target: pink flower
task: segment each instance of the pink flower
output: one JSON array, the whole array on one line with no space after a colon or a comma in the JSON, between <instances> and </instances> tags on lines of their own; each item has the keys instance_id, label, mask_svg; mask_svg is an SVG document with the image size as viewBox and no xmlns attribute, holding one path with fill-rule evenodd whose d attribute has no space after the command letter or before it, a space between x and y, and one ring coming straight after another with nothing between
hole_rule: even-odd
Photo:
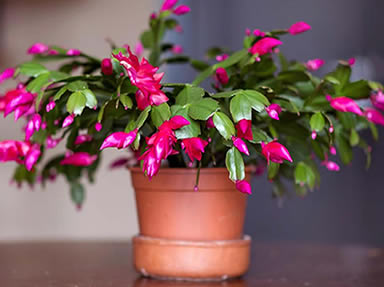
<instances>
[{"instance_id":1,"label":"pink flower","mask_svg":"<svg viewBox=\"0 0 384 287\"><path fill-rule=\"evenodd\" d=\"M334 127L332 124L329 128L329 133L333 133L334 131Z\"/></svg>"},{"instance_id":2,"label":"pink flower","mask_svg":"<svg viewBox=\"0 0 384 287\"><path fill-rule=\"evenodd\" d=\"M217 61L220 62L225 60L230 56L227 54L220 54L222 55L217 55L216 58Z\"/></svg>"},{"instance_id":3,"label":"pink flower","mask_svg":"<svg viewBox=\"0 0 384 287\"><path fill-rule=\"evenodd\" d=\"M162 5L160 11L165 11L173 9L173 7L177 4L178 0L165 0Z\"/></svg>"},{"instance_id":4,"label":"pink flower","mask_svg":"<svg viewBox=\"0 0 384 287\"><path fill-rule=\"evenodd\" d=\"M102 128L102 124L99 122L98 121L95 125L95 129L96 131L100 131Z\"/></svg>"},{"instance_id":5,"label":"pink flower","mask_svg":"<svg viewBox=\"0 0 384 287\"><path fill-rule=\"evenodd\" d=\"M262 30L256 29L253 31L253 35L257 37L264 37L265 36L265 32L260 31Z\"/></svg>"},{"instance_id":6,"label":"pink flower","mask_svg":"<svg viewBox=\"0 0 384 287\"><path fill-rule=\"evenodd\" d=\"M291 162L293 161L286 147L285 147L276 141L273 141L266 144L263 142L261 143L262 149L262 153L267 160L268 165L270 161L277 163L283 163L284 160Z\"/></svg>"},{"instance_id":7,"label":"pink flower","mask_svg":"<svg viewBox=\"0 0 384 287\"><path fill-rule=\"evenodd\" d=\"M34 102L36 95L37 94L32 94L26 91L24 87L23 88L12 90L7 92L5 96L6 101L4 109L4 114L5 118L8 114L14 112L14 115L15 121L19 119L22 116L29 113L31 109L33 109Z\"/></svg>"},{"instance_id":8,"label":"pink flower","mask_svg":"<svg viewBox=\"0 0 384 287\"><path fill-rule=\"evenodd\" d=\"M185 5L181 5L177 7L176 7L173 12L176 15L183 15L189 13L191 9L190 8L189 6Z\"/></svg>"},{"instance_id":9,"label":"pink flower","mask_svg":"<svg viewBox=\"0 0 384 287\"><path fill-rule=\"evenodd\" d=\"M249 156L249 152L247 146L244 141L240 138L238 137L232 136L233 145L241 152Z\"/></svg>"},{"instance_id":10,"label":"pink flower","mask_svg":"<svg viewBox=\"0 0 384 287\"><path fill-rule=\"evenodd\" d=\"M92 135L86 134L82 134L84 135L78 135L75 140L74 143L76 145L80 145L84 143L92 141L93 139Z\"/></svg>"},{"instance_id":11,"label":"pink flower","mask_svg":"<svg viewBox=\"0 0 384 287\"><path fill-rule=\"evenodd\" d=\"M337 152L335 147L333 146L331 146L329 150L332 155L336 155Z\"/></svg>"},{"instance_id":12,"label":"pink flower","mask_svg":"<svg viewBox=\"0 0 384 287\"><path fill-rule=\"evenodd\" d=\"M152 20L156 19L157 18L157 14L155 13L151 13L150 18Z\"/></svg>"},{"instance_id":13,"label":"pink flower","mask_svg":"<svg viewBox=\"0 0 384 287\"><path fill-rule=\"evenodd\" d=\"M322 166L323 164L328 170L333 171L339 171L340 169L339 165L336 163L335 162L326 160L327 161L322 162Z\"/></svg>"},{"instance_id":14,"label":"pink flower","mask_svg":"<svg viewBox=\"0 0 384 287\"><path fill-rule=\"evenodd\" d=\"M251 140L253 139L252 126L252 122L251 120L241 119L236 125L237 132L237 136L240 138L245 138L243 139Z\"/></svg>"},{"instance_id":15,"label":"pink flower","mask_svg":"<svg viewBox=\"0 0 384 287\"><path fill-rule=\"evenodd\" d=\"M181 25L176 25L174 29L177 33L183 33L183 29Z\"/></svg>"},{"instance_id":16,"label":"pink flower","mask_svg":"<svg viewBox=\"0 0 384 287\"><path fill-rule=\"evenodd\" d=\"M226 85L228 83L229 79L227 72L224 68L220 67L216 69L216 73L215 77L218 82L223 85Z\"/></svg>"},{"instance_id":17,"label":"pink flower","mask_svg":"<svg viewBox=\"0 0 384 287\"><path fill-rule=\"evenodd\" d=\"M156 74L158 67L154 67L143 57L140 64L138 59L131 51L128 46L129 57L123 56L121 52L117 55L114 56L126 70L131 81L131 83L139 89L136 94L136 99L139 109L143 110L149 105L159 105L169 100L167 97L161 90L161 86L160 82L164 73Z\"/></svg>"},{"instance_id":18,"label":"pink flower","mask_svg":"<svg viewBox=\"0 0 384 287\"><path fill-rule=\"evenodd\" d=\"M336 110L343 112L349 112L354 113L360 116L364 115L363 114L360 108L355 101L349 98L345 97L332 98L330 95L326 95L326 99L329 101L331 106Z\"/></svg>"},{"instance_id":19,"label":"pink flower","mask_svg":"<svg viewBox=\"0 0 384 287\"><path fill-rule=\"evenodd\" d=\"M368 121L369 121L375 124L384 125L384 116L378 111L372 108L366 108L364 111L364 115Z\"/></svg>"},{"instance_id":20,"label":"pink flower","mask_svg":"<svg viewBox=\"0 0 384 287\"><path fill-rule=\"evenodd\" d=\"M28 49L27 53L30 54L34 55L38 54L42 54L48 51L49 49L50 48L46 45L42 43L35 43Z\"/></svg>"},{"instance_id":21,"label":"pink flower","mask_svg":"<svg viewBox=\"0 0 384 287\"><path fill-rule=\"evenodd\" d=\"M352 67L355 63L356 61L356 59L355 58L352 58L348 59L348 65Z\"/></svg>"},{"instance_id":22,"label":"pink flower","mask_svg":"<svg viewBox=\"0 0 384 287\"><path fill-rule=\"evenodd\" d=\"M288 32L292 35L296 35L302 33L311 29L311 26L305 22L298 22L294 24L288 29Z\"/></svg>"},{"instance_id":23,"label":"pink flower","mask_svg":"<svg viewBox=\"0 0 384 287\"><path fill-rule=\"evenodd\" d=\"M312 141L313 139L314 141L317 137L317 133L314 129L311 134Z\"/></svg>"},{"instance_id":24,"label":"pink flower","mask_svg":"<svg viewBox=\"0 0 384 287\"><path fill-rule=\"evenodd\" d=\"M7 140L0 142L0 161L4 162L9 161L15 161L20 164L24 164L27 170L31 171L33 167L39 158L41 153L39 145L32 145L28 142Z\"/></svg>"},{"instance_id":25,"label":"pink flower","mask_svg":"<svg viewBox=\"0 0 384 287\"><path fill-rule=\"evenodd\" d=\"M246 36L250 36L251 32L252 31L248 28L246 28L245 33Z\"/></svg>"},{"instance_id":26,"label":"pink flower","mask_svg":"<svg viewBox=\"0 0 384 287\"><path fill-rule=\"evenodd\" d=\"M79 56L81 53L81 51L77 49L69 49L66 53L66 55L71 56Z\"/></svg>"},{"instance_id":27,"label":"pink flower","mask_svg":"<svg viewBox=\"0 0 384 287\"><path fill-rule=\"evenodd\" d=\"M46 140L46 148L48 149L52 149L56 147L60 142L61 140L60 138L56 139L54 139L50 136L48 136Z\"/></svg>"},{"instance_id":28,"label":"pink flower","mask_svg":"<svg viewBox=\"0 0 384 287\"><path fill-rule=\"evenodd\" d=\"M174 45L172 48L172 53L176 54L180 54L183 53L183 47L180 45Z\"/></svg>"},{"instance_id":29,"label":"pink flower","mask_svg":"<svg viewBox=\"0 0 384 287\"><path fill-rule=\"evenodd\" d=\"M55 102L56 101L50 101L46 106L46 112L49 112L54 109L56 105Z\"/></svg>"},{"instance_id":30,"label":"pink flower","mask_svg":"<svg viewBox=\"0 0 384 287\"><path fill-rule=\"evenodd\" d=\"M174 131L175 130L190 124L191 123L181 116L175 116L169 120L164 122L158 129L158 131L149 138L146 139L147 145L146 151L137 159L143 160L143 170L150 179L155 175L156 175L160 167L162 160L167 158L170 155L178 153L173 149L174 145L177 141Z\"/></svg>"},{"instance_id":31,"label":"pink flower","mask_svg":"<svg viewBox=\"0 0 384 287\"><path fill-rule=\"evenodd\" d=\"M48 55L53 55L51 56L55 55L58 55L59 53L57 50L51 49L48 51Z\"/></svg>"},{"instance_id":32,"label":"pink flower","mask_svg":"<svg viewBox=\"0 0 384 287\"><path fill-rule=\"evenodd\" d=\"M32 116L32 117L28 122L25 129L25 140L28 141L34 133L40 130L42 122L41 116L37 113Z\"/></svg>"},{"instance_id":33,"label":"pink flower","mask_svg":"<svg viewBox=\"0 0 384 287\"><path fill-rule=\"evenodd\" d=\"M213 117L210 117L206 122L206 127L209 128L214 128L215 126L213 121Z\"/></svg>"},{"instance_id":34,"label":"pink flower","mask_svg":"<svg viewBox=\"0 0 384 287\"><path fill-rule=\"evenodd\" d=\"M139 57L141 57L142 53L143 55L144 49L143 45L139 40L135 46L135 50L134 48L135 54Z\"/></svg>"},{"instance_id":35,"label":"pink flower","mask_svg":"<svg viewBox=\"0 0 384 287\"><path fill-rule=\"evenodd\" d=\"M60 162L61 165L65 165L82 166L87 166L92 165L95 160L97 159L97 155L90 155L89 153L85 152L77 152L75 153L66 155L64 159Z\"/></svg>"},{"instance_id":36,"label":"pink flower","mask_svg":"<svg viewBox=\"0 0 384 287\"><path fill-rule=\"evenodd\" d=\"M279 114L280 114L282 110L280 106L281 105L275 104L274 103L265 108L265 109L268 114L270 118L277 120L279 120Z\"/></svg>"},{"instance_id":37,"label":"pink flower","mask_svg":"<svg viewBox=\"0 0 384 287\"><path fill-rule=\"evenodd\" d=\"M113 69L112 62L110 58L104 58L101 63L101 69L103 74L106 75L113 75Z\"/></svg>"},{"instance_id":38,"label":"pink flower","mask_svg":"<svg viewBox=\"0 0 384 287\"><path fill-rule=\"evenodd\" d=\"M6 140L0 142L0 162L14 161L18 161L19 163L20 154L20 150L18 142L13 140ZM28 145L27 149L29 150L30 146Z\"/></svg>"},{"instance_id":39,"label":"pink flower","mask_svg":"<svg viewBox=\"0 0 384 287\"><path fill-rule=\"evenodd\" d=\"M372 93L370 98L372 103L376 108L384 111L384 93L380 90L376 92L378 93Z\"/></svg>"},{"instance_id":40,"label":"pink flower","mask_svg":"<svg viewBox=\"0 0 384 287\"><path fill-rule=\"evenodd\" d=\"M62 128L65 128L69 126L73 123L75 116L74 114L70 114L72 115L68 115L64 120L62 126Z\"/></svg>"},{"instance_id":41,"label":"pink flower","mask_svg":"<svg viewBox=\"0 0 384 287\"><path fill-rule=\"evenodd\" d=\"M28 171L31 171L33 167L36 163L40 157L41 153L40 146L36 144L32 146L28 152L25 157L24 164L25 166Z\"/></svg>"},{"instance_id":42,"label":"pink flower","mask_svg":"<svg viewBox=\"0 0 384 287\"><path fill-rule=\"evenodd\" d=\"M245 180L238 180L237 182L236 180L235 186L236 184L236 189L241 192L244 193L248 194L252 194L252 192L251 185Z\"/></svg>"},{"instance_id":43,"label":"pink flower","mask_svg":"<svg viewBox=\"0 0 384 287\"><path fill-rule=\"evenodd\" d=\"M324 65L325 61L321 59L314 59L312 60L308 60L305 65L308 70L311 71L315 71L319 69L320 67Z\"/></svg>"},{"instance_id":44,"label":"pink flower","mask_svg":"<svg viewBox=\"0 0 384 287\"><path fill-rule=\"evenodd\" d=\"M106 138L102 144L100 148L100 150L102 150L106 148L114 147L118 149L126 148L131 144L133 143L137 135L138 130L136 129L128 133L124 132L117 132L113 133Z\"/></svg>"},{"instance_id":45,"label":"pink flower","mask_svg":"<svg viewBox=\"0 0 384 287\"><path fill-rule=\"evenodd\" d=\"M14 75L15 69L13 68L8 68L4 70L0 75L0 84L4 81L13 77Z\"/></svg>"},{"instance_id":46,"label":"pink flower","mask_svg":"<svg viewBox=\"0 0 384 287\"><path fill-rule=\"evenodd\" d=\"M254 55L257 54L260 56L271 52L273 48L282 44L283 43L279 40L271 37L265 37L256 42L249 50L250 53Z\"/></svg>"},{"instance_id":47,"label":"pink flower","mask_svg":"<svg viewBox=\"0 0 384 287\"><path fill-rule=\"evenodd\" d=\"M193 137L195 138L188 138L184 139L181 141L181 145L182 149L184 149L186 153L189 157L192 162L196 159L196 160L200 161L202 157L202 154L205 150L205 148L208 144L208 142L204 140L197 137Z\"/></svg>"}]
</instances>

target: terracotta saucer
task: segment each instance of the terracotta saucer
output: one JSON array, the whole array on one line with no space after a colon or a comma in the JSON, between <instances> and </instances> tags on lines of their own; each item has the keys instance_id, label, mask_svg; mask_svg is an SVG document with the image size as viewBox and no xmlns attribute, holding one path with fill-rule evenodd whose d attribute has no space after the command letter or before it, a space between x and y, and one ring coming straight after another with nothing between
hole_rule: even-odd
<instances>
[{"instance_id":1,"label":"terracotta saucer","mask_svg":"<svg viewBox=\"0 0 384 287\"><path fill-rule=\"evenodd\" d=\"M250 258L249 258L251 237L246 235L242 239L236 240L214 241L191 241L173 240L141 236L135 236L133 239L134 263L136 270L145 276L164 279L189 280L223 280L243 275L248 269Z\"/></svg>"}]
</instances>

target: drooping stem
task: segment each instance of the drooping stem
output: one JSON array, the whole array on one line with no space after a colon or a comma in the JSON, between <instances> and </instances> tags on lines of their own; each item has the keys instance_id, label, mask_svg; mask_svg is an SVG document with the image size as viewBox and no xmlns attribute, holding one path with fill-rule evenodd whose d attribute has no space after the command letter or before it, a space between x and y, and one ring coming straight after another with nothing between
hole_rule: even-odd
<instances>
[{"instance_id":1,"label":"drooping stem","mask_svg":"<svg viewBox=\"0 0 384 287\"><path fill-rule=\"evenodd\" d=\"M196 180L194 188L194 191L198 191L198 187L200 174L201 167L202 165L200 160L199 162L196 176Z\"/></svg>"}]
</instances>

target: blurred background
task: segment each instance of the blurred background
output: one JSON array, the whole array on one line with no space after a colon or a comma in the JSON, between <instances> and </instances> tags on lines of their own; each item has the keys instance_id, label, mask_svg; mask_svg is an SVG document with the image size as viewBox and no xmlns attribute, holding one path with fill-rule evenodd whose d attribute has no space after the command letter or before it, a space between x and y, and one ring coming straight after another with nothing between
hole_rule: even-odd
<instances>
[{"instance_id":1,"label":"blurred background","mask_svg":"<svg viewBox=\"0 0 384 287\"><path fill-rule=\"evenodd\" d=\"M325 72L335 66L338 60L356 57L353 75L354 80L364 77L384 82L384 42L378 33L383 26L380 15L384 7L383 0L324 0L320 1L310 0L209 0L181 1L191 6L193 12L180 19L184 29L184 34L168 35L169 40L182 44L186 53L198 58L203 58L205 49L214 45L222 45L236 50L241 47L245 28L268 30L278 28L286 28L298 21L307 21L312 27L311 31L294 37L286 36L281 49L288 57L303 61L314 58L326 59ZM356 151L352 164L337 173L322 170L322 183L320 188L303 199L293 195L281 202L271 198L271 186L264 177L252 179L253 194L249 199L245 231L257 240L285 240L336 243L365 244L384 247L384 188L381 177L384 173L382 162L384 158L384 141L376 142L370 141L373 149L372 167L365 171L365 154ZM134 198L129 173L124 170L110 172L107 164L119 154L113 151L106 154L95 185L87 185L87 200L81 212L76 211L69 198L68 186L60 179L43 190L37 186L31 191L26 186L21 189L8 183L12 173L13 164L0 164L0 240L105 239L128 239L137 232ZM140 33L147 25L148 16L160 6L160 0L62 0L1 0L0 5L0 70L28 58L25 51L32 43L39 42L84 50L93 55L105 58L110 52L106 38L112 39L118 44L135 44ZM188 81L193 78L195 72L188 68L177 66L167 70L166 82ZM0 121L0 140L22 137L21 132L8 118Z\"/></svg>"}]
</instances>

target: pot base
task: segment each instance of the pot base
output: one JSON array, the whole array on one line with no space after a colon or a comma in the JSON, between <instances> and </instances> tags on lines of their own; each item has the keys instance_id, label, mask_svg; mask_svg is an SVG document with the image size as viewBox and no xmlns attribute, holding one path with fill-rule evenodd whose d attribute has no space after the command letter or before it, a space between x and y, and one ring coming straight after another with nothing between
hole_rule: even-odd
<instances>
[{"instance_id":1,"label":"pot base","mask_svg":"<svg viewBox=\"0 0 384 287\"><path fill-rule=\"evenodd\" d=\"M235 240L213 241L193 241L173 240L149 237L139 235L133 238L133 245L134 263L136 270L145 276L162 279L169 279L195 281L219 281L243 275L248 269L250 258L250 246L251 240L250 236L245 235L243 239Z\"/></svg>"}]
</instances>

